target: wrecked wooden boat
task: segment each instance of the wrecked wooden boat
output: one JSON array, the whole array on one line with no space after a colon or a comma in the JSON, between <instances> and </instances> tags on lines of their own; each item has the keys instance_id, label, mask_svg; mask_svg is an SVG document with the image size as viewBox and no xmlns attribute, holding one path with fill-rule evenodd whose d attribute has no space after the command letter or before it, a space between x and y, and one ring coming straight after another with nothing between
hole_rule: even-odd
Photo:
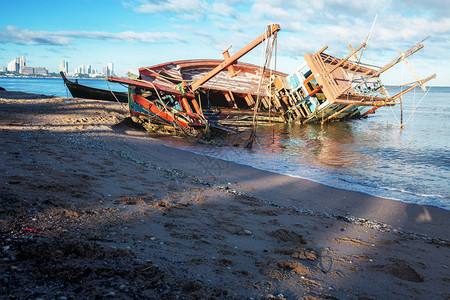
<instances>
[{"instance_id":1,"label":"wrecked wooden boat","mask_svg":"<svg viewBox=\"0 0 450 300\"><path fill-rule=\"evenodd\" d=\"M128 94L124 92L119 92L106 90L90 87L83 85L79 84L77 80L74 82L68 80L63 72L59 72L66 86L69 90L72 96L73 97L91 99L97 100L114 101L118 101L122 103L128 103Z\"/></svg>"},{"instance_id":2,"label":"wrecked wooden boat","mask_svg":"<svg viewBox=\"0 0 450 300\"><path fill-rule=\"evenodd\" d=\"M224 60L190 60L170 62L150 67L139 68L139 76L135 78L120 78L111 76L107 77L108 81L121 83L129 86L129 108L133 119L144 125L147 129L154 130L180 131L186 135L195 137L209 135L213 132L236 132L223 125L230 124L236 126L239 122L251 124L253 109L257 104L259 97L263 106L269 110L271 103L269 99L270 93L265 89L261 87L261 77L268 81L273 74L280 76L288 75L270 70L255 65L237 62L237 60L267 39L271 37L275 38L277 33L280 29L279 25L271 25L267 31L231 57L227 49L223 52ZM281 113L273 111L269 117L273 119L278 118L282 122Z\"/></svg>"},{"instance_id":3,"label":"wrecked wooden boat","mask_svg":"<svg viewBox=\"0 0 450 300\"><path fill-rule=\"evenodd\" d=\"M266 32L231 57L227 48L223 53L224 60L205 59L173 61L139 69L139 75L134 78L107 77L108 81L129 85L129 95L128 100L130 112L134 120L141 123L149 130L180 131L191 137L209 136L213 130L224 132L232 132L226 125L238 126L247 125L255 126L256 116L259 121L294 123L295 122L305 123L312 122L320 123L364 117L381 107L394 105L401 102L402 95L421 85L424 90L424 84L436 76L435 74L424 79L418 79L396 95L391 96L381 81L380 75L422 48L422 41L383 67L377 67L361 62L361 56L367 45L364 43L353 51L346 57L341 59L325 53L327 45L314 54L304 54L305 61L292 75L271 70L267 62L271 56L275 39L280 26L276 24L268 27ZM241 57L266 40L266 58L263 66L259 66L238 62Z\"/></svg>"},{"instance_id":4,"label":"wrecked wooden boat","mask_svg":"<svg viewBox=\"0 0 450 300\"><path fill-rule=\"evenodd\" d=\"M298 120L302 123L312 122L323 123L332 121L359 118L364 117L381 107L399 104L403 95L419 86L425 91L424 83L436 77L436 73L424 79L420 79L415 73L417 81L407 85L409 87L394 95L389 95L388 90L381 81L380 75L398 63L403 61L407 62L406 58L421 49L423 45L421 41L405 52L400 52L400 56L382 67L376 67L362 63L357 55L366 47L366 42L342 59L326 54L327 45L314 54L305 54L305 62L293 73L286 77L275 76L270 87L277 101L281 106L276 107L282 111L282 116L286 122L294 122ZM353 57L353 62L349 59Z\"/></svg>"}]
</instances>

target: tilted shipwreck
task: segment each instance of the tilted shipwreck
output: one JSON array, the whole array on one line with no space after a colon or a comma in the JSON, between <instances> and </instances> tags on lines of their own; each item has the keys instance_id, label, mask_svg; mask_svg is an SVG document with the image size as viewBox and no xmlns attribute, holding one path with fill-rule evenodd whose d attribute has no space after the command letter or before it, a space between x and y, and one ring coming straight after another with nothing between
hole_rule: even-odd
<instances>
[{"instance_id":1,"label":"tilted shipwreck","mask_svg":"<svg viewBox=\"0 0 450 300\"><path fill-rule=\"evenodd\" d=\"M268 67L274 44L280 26L276 24L268 27L267 31L231 57L227 49L223 52L224 60L189 60L170 62L139 69L139 76L132 78L107 77L108 81L126 84L129 88L128 99L130 112L134 120L141 123L149 130L162 130L177 131L193 137L210 136L215 132L233 132L227 125L236 126L252 122L255 116L263 120L292 123L325 122L363 117L383 106L396 105L404 94L432 79L436 75L414 82L398 94L391 96L380 80L380 75L423 47L422 41L383 67L373 67L359 61L357 54L365 49L366 43L355 49L346 57L342 59L326 54L327 45L315 54L305 54L305 62L293 74L286 74L272 70ZM266 40L266 61L263 67L239 62L240 58Z\"/></svg>"}]
</instances>

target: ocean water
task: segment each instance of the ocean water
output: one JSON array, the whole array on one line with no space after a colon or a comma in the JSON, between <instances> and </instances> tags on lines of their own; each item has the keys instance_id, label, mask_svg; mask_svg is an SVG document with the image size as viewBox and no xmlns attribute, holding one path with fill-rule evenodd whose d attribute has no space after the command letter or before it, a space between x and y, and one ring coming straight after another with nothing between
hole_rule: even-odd
<instances>
[{"instance_id":1,"label":"ocean water","mask_svg":"<svg viewBox=\"0 0 450 300\"><path fill-rule=\"evenodd\" d=\"M71 97L71 94L65 86L62 78L14 78L0 77L0 87L2 87L9 91L18 91L30 93L42 94L63 97ZM127 88L117 83L106 82L105 79L78 79L78 82L83 85L108 90L108 84L112 91L118 91L127 92ZM75 81L70 79L68 80Z\"/></svg>"},{"instance_id":2,"label":"ocean water","mask_svg":"<svg viewBox=\"0 0 450 300\"><path fill-rule=\"evenodd\" d=\"M426 204L450 209L450 87L433 87L425 93L418 89L403 98L403 118L404 128L400 128L400 107L378 109L375 114L365 119L331 123L323 126L319 124L295 125L277 124L273 126L258 126L256 142L251 150L243 148L249 135L249 131L225 141L226 146L221 147L188 143L181 141L172 141L170 145L194 152L267 170L282 174L308 179L328 185L344 189L364 192L369 194L413 203Z\"/></svg>"},{"instance_id":3,"label":"ocean water","mask_svg":"<svg viewBox=\"0 0 450 300\"><path fill-rule=\"evenodd\" d=\"M167 138L166 142L171 146L206 155L231 161L282 174L304 178L343 189L359 191L374 195L412 203L426 204L450 209L450 87L431 87L426 93L419 89L409 93L403 99L403 118L404 128L400 128L400 109L398 105L393 108L381 108L365 119L331 123L323 126L317 124L295 125L278 124L258 127L256 142L251 150L242 147L248 138L249 130L243 132L237 136L230 136L221 147L191 143L181 139ZM28 79L0 78L0 86L10 90L70 97L61 79ZM94 87L109 89L103 79L86 79L78 82ZM112 90L127 91L123 86L109 83Z\"/></svg>"}]
</instances>

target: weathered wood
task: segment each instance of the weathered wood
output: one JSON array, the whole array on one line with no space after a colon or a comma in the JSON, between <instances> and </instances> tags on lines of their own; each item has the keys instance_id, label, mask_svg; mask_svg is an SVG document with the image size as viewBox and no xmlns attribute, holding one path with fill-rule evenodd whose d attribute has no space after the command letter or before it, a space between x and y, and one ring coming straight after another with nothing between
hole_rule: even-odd
<instances>
[{"instance_id":1,"label":"weathered wood","mask_svg":"<svg viewBox=\"0 0 450 300\"><path fill-rule=\"evenodd\" d=\"M233 66L234 65L231 65L227 67L227 69L229 73L231 78L232 78L237 75L236 74L236 73ZM228 50L232 47L230 46L229 48L225 50L222 54L223 54L225 60L230 58L230 55Z\"/></svg>"},{"instance_id":2,"label":"weathered wood","mask_svg":"<svg viewBox=\"0 0 450 300\"><path fill-rule=\"evenodd\" d=\"M227 92L229 93L224 93L224 95L229 105L229 107L236 108L237 108L237 106L234 100L234 97L231 91Z\"/></svg>"},{"instance_id":3,"label":"weathered wood","mask_svg":"<svg viewBox=\"0 0 450 300\"><path fill-rule=\"evenodd\" d=\"M400 102L395 102L394 99L389 99L390 101L363 101L343 100L339 100L334 103L337 104L343 104L341 105L349 104L363 106L392 106L399 103Z\"/></svg>"},{"instance_id":4,"label":"weathered wood","mask_svg":"<svg viewBox=\"0 0 450 300\"><path fill-rule=\"evenodd\" d=\"M375 112L375 110L379 109L381 106L376 106L372 108L361 115L361 117L363 117L369 114L371 114Z\"/></svg>"},{"instance_id":5,"label":"weathered wood","mask_svg":"<svg viewBox=\"0 0 450 300\"><path fill-rule=\"evenodd\" d=\"M320 124L324 124L327 121L342 113L343 112L354 105L355 104L350 104L346 106L340 110L339 110L326 118L320 122L322 123Z\"/></svg>"},{"instance_id":6,"label":"weathered wood","mask_svg":"<svg viewBox=\"0 0 450 300\"><path fill-rule=\"evenodd\" d=\"M251 94L247 94L245 97L245 99L249 107L253 107L255 103Z\"/></svg>"},{"instance_id":7,"label":"weathered wood","mask_svg":"<svg viewBox=\"0 0 450 300\"><path fill-rule=\"evenodd\" d=\"M358 57L351 44L349 44L349 47L352 52L354 52L354 56L356 61L358 60Z\"/></svg>"},{"instance_id":8,"label":"weathered wood","mask_svg":"<svg viewBox=\"0 0 450 300\"><path fill-rule=\"evenodd\" d=\"M107 80L111 82L121 83L138 87L146 89L150 91L156 90L176 95L182 95L181 91L165 86L155 83L130 79L126 79L118 77L111 76L107 76L106 79ZM190 98L195 98L195 95L191 93L184 93L183 97L184 96Z\"/></svg>"},{"instance_id":9,"label":"weathered wood","mask_svg":"<svg viewBox=\"0 0 450 300\"><path fill-rule=\"evenodd\" d=\"M420 84L421 81L420 78L415 71L412 66L406 58L403 59L403 60L415 78ZM423 91L426 92L426 90L425 86L421 83L420 86ZM401 51L399 51L400 56L405 54Z\"/></svg>"},{"instance_id":10,"label":"weathered wood","mask_svg":"<svg viewBox=\"0 0 450 300\"><path fill-rule=\"evenodd\" d=\"M407 89L397 94L390 98L393 100L395 100L399 98L404 94L423 84L436 77L436 74L434 74L422 80L420 80L415 84Z\"/></svg>"},{"instance_id":11,"label":"weathered wood","mask_svg":"<svg viewBox=\"0 0 450 300\"><path fill-rule=\"evenodd\" d=\"M322 49L317 52L320 53L321 53L325 51L328 47L326 44Z\"/></svg>"},{"instance_id":12,"label":"weathered wood","mask_svg":"<svg viewBox=\"0 0 450 300\"><path fill-rule=\"evenodd\" d=\"M345 62L353 55L359 51L359 50L365 46L367 45L364 43L355 50L351 52L348 56L343 59L330 70L329 73L331 73L339 67Z\"/></svg>"},{"instance_id":13,"label":"weathered wood","mask_svg":"<svg viewBox=\"0 0 450 300\"><path fill-rule=\"evenodd\" d=\"M409 56L413 54L423 48L424 46L425 45L419 43L409 49L404 53L387 64L379 70L373 74L373 77L377 76L391 68Z\"/></svg>"},{"instance_id":14,"label":"weathered wood","mask_svg":"<svg viewBox=\"0 0 450 300\"><path fill-rule=\"evenodd\" d=\"M203 77L191 85L191 90L194 91L196 90L203 84L219 73L221 71L229 66L235 62L240 58L247 53L271 36L276 34L281 28L278 24L274 24L274 25L270 27L267 31L253 41L245 47L240 50L231 57L225 60L215 68Z\"/></svg>"}]
</instances>

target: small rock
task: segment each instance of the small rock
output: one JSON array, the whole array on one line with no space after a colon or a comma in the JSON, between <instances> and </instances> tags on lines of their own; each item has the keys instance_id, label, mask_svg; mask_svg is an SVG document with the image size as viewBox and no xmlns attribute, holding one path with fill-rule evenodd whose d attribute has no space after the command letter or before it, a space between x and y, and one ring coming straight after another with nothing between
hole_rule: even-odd
<instances>
[{"instance_id":1,"label":"small rock","mask_svg":"<svg viewBox=\"0 0 450 300\"><path fill-rule=\"evenodd\" d=\"M104 295L104 297L115 297L115 292L112 291Z\"/></svg>"},{"instance_id":2,"label":"small rock","mask_svg":"<svg viewBox=\"0 0 450 300\"><path fill-rule=\"evenodd\" d=\"M249 230L244 230L244 233L247 235L252 235L252 232Z\"/></svg>"}]
</instances>

